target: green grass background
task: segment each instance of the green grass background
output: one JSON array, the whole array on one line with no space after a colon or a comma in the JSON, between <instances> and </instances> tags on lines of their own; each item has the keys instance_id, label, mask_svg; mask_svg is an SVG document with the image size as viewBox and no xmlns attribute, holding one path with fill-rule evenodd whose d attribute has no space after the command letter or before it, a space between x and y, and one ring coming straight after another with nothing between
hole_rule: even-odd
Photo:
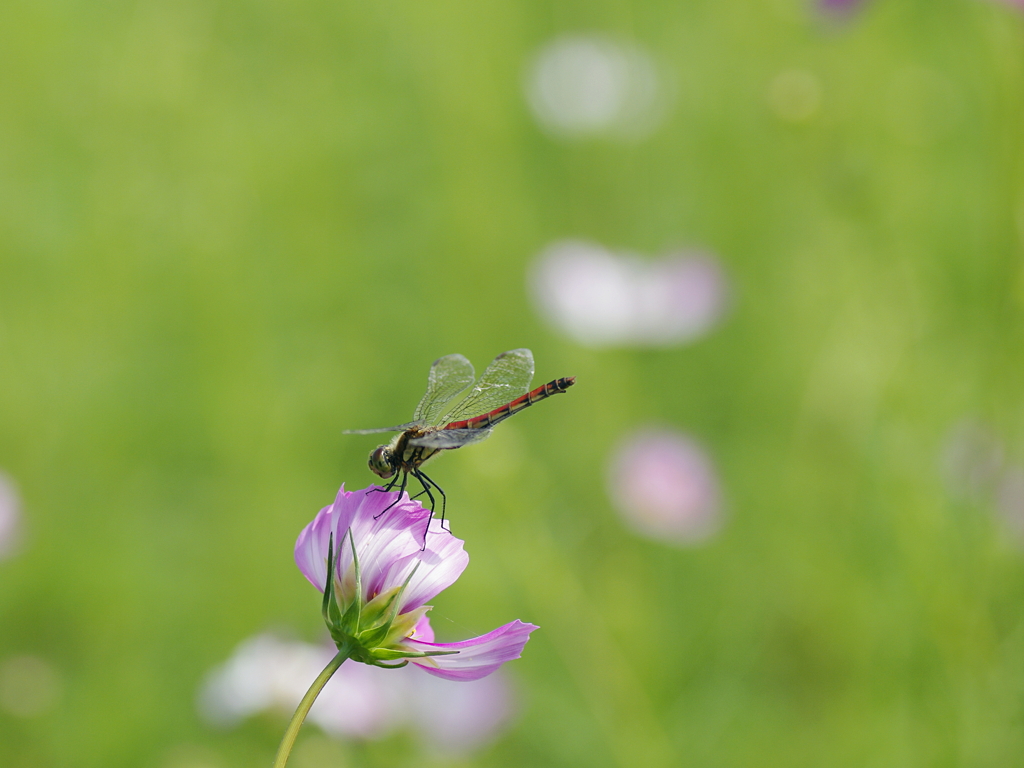
<instances>
[{"instance_id":1,"label":"green grass background","mask_svg":"<svg viewBox=\"0 0 1024 768\"><path fill-rule=\"evenodd\" d=\"M224 768L269 764L284 724L270 714L223 733L202 725L193 703L202 676L248 635L278 626L320 638L319 596L292 565L293 538L341 484L366 486L369 440L340 430L406 420L435 357L458 350L481 366L502 349L532 347L539 381L576 374L577 388L505 425L491 441L440 460L435 471L473 560L460 582L435 601L435 625L452 640L519 618L542 626L512 666L524 711L508 735L462 763L474 766L970 766L1000 768L1024 762L1024 558L984 503L955 502L945 489L938 459L951 426L967 416L991 423L1014 460L1022 459L1024 19L1010 7L976 0L876 0L846 26L823 25L804 0L481 2L272 2L9 0L0 25L0 467L19 484L28 534L20 555L0 563L0 659L27 652L48 660L61 676L61 694L52 709L31 719L0 712L0 764L6 768ZM587 351L548 328L532 310L524 284L528 263L548 242L570 236L656 256L681 243L716 251L736 285L734 308L723 326L693 346L657 351ZM676 83L676 99L661 129L641 143L551 140L537 127L522 97L521 76L534 51L556 34L600 31L646 46ZM706 546L684 550L635 538L619 522L606 499L604 469L610 449L628 429L655 421L689 431L707 446L721 472L729 521ZM408 738L326 748L309 726L303 765L397 766L423 762ZM821 107L803 122L781 120L768 105L772 79L790 69L809 71L821 85Z\"/></svg>"}]
</instances>

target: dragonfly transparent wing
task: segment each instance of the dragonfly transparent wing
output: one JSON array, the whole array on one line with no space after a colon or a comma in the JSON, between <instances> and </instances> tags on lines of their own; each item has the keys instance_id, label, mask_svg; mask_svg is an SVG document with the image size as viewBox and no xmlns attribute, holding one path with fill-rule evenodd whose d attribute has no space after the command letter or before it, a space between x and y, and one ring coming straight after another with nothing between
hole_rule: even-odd
<instances>
[{"instance_id":1,"label":"dragonfly transparent wing","mask_svg":"<svg viewBox=\"0 0 1024 768\"><path fill-rule=\"evenodd\" d=\"M441 430L429 433L421 437L408 440L412 446L422 446L437 449L452 449L480 441L491 435L492 429L451 429L449 430Z\"/></svg>"},{"instance_id":2,"label":"dragonfly transparent wing","mask_svg":"<svg viewBox=\"0 0 1024 768\"><path fill-rule=\"evenodd\" d=\"M420 422L413 421L405 424L388 427L377 428L357 430L344 430L342 434L368 434L405 431L416 426L420 426Z\"/></svg>"},{"instance_id":3,"label":"dragonfly transparent wing","mask_svg":"<svg viewBox=\"0 0 1024 768\"><path fill-rule=\"evenodd\" d=\"M489 412L519 397L529 391L529 386L534 374L534 362L531 350L525 348L507 351L497 356L487 368L471 391L472 392L441 420L445 423L461 420Z\"/></svg>"},{"instance_id":4,"label":"dragonfly transparent wing","mask_svg":"<svg viewBox=\"0 0 1024 768\"><path fill-rule=\"evenodd\" d=\"M440 358L433 363L430 370L427 389L413 415L414 420L429 425L436 424L441 414L452 400L473 383L475 376L472 364L461 354L452 354Z\"/></svg>"}]
</instances>

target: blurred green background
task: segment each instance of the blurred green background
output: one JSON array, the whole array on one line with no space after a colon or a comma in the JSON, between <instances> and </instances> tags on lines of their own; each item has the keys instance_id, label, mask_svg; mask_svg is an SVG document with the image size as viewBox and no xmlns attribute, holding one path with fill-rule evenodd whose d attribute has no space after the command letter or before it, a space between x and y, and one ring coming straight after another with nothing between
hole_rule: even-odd
<instances>
[{"instance_id":1,"label":"blurred green background","mask_svg":"<svg viewBox=\"0 0 1024 768\"><path fill-rule=\"evenodd\" d=\"M322 636L318 596L292 564L293 539L340 485L367 486L369 439L340 432L408 419L434 357L460 351L482 368L498 351L526 345L537 355L537 382L576 374L574 390L505 424L491 440L440 460L431 474L447 489L450 515L473 560L460 582L433 603L442 639L463 639L518 617L542 627L511 666L523 708L513 730L460 765L631 766L1009 766L1024 762L1024 561L1019 540L993 515L991 498L949 494L942 472L943 441L964 417L992 425L1010 462L1024 460L1022 227L1024 223L1024 18L1011 6L972 0L878 0L831 24L805 0L570 2L62 2L7 2L0 31L0 467L20 490L24 529L20 551L0 563L0 659L29 654L51 665L51 704L31 716L0 710L0 766L216 768L270 764L285 722L269 714L227 731L210 730L195 713L201 679L253 633L287 626L309 641ZM526 292L527 265L549 242L571 236L654 256L682 242L714 250L735 286L728 320L699 343L672 349L587 350L544 324ZM600 32L646 47L675 87L662 124L642 141L552 138L539 127L523 97L523 75L540 45L568 32ZM717 464L726 500L726 525L701 547L681 548L637 538L621 524L606 496L605 468L612 445L637 424L667 423L699 438ZM324 765L422 765L413 744L400 735L365 745L341 744ZM793 70L819 90L809 109L780 109L772 84Z\"/></svg>"}]
</instances>

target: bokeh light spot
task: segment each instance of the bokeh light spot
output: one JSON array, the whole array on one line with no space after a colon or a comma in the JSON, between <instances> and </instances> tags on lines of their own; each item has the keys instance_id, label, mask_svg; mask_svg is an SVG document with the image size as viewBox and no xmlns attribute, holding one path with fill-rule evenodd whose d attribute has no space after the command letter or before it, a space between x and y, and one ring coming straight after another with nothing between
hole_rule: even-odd
<instances>
[{"instance_id":1,"label":"bokeh light spot","mask_svg":"<svg viewBox=\"0 0 1024 768\"><path fill-rule=\"evenodd\" d=\"M571 35L554 40L540 50L529 68L525 86L527 100L539 124L552 134L569 137L603 134L624 138L645 136L655 128L664 110L665 89L653 58L637 45L621 43L602 36Z\"/></svg>"}]
</instances>

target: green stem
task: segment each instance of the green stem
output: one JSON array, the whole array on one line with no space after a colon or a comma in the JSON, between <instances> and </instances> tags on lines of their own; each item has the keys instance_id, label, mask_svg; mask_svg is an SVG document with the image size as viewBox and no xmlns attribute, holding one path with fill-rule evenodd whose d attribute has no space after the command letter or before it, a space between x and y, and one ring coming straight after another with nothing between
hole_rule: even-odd
<instances>
[{"instance_id":1,"label":"green stem","mask_svg":"<svg viewBox=\"0 0 1024 768\"><path fill-rule=\"evenodd\" d=\"M349 649L341 649L319 675L310 687L299 704L285 732L272 768L283 768L286 764L300 728L314 701L326 683L349 656Z\"/></svg>"}]
</instances>

